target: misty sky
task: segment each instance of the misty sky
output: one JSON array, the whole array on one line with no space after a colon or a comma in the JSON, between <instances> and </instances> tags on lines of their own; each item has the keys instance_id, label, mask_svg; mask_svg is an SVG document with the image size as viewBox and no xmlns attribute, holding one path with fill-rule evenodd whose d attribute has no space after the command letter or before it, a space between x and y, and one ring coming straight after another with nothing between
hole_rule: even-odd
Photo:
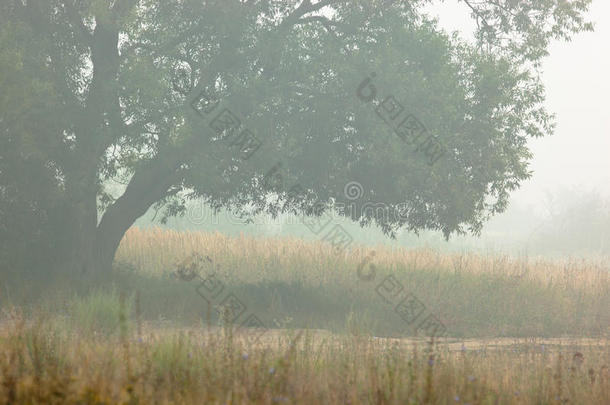
<instances>
[{"instance_id":1,"label":"misty sky","mask_svg":"<svg viewBox=\"0 0 610 405\"><path fill-rule=\"evenodd\" d=\"M549 111L556 114L557 127L554 136L530 141L534 157L531 165L534 175L514 196L513 201L518 204L530 205L542 209L546 191L556 191L563 188L581 187L595 190L610 197L610 105L608 101L610 93L610 0L594 0L589 19L595 23L595 32L578 34L572 42L555 42L550 48L550 56L545 60L543 77L547 92L547 106ZM453 1L447 1L431 10L440 17L441 25L447 29L472 34L473 23L464 4Z\"/></svg>"}]
</instances>

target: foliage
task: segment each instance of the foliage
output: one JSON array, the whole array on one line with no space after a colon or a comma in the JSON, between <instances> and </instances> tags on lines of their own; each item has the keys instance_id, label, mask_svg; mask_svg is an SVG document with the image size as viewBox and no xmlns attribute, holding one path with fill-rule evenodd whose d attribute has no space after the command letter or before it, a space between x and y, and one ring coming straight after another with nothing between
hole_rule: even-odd
<instances>
[{"instance_id":1,"label":"foliage","mask_svg":"<svg viewBox=\"0 0 610 405\"><path fill-rule=\"evenodd\" d=\"M470 231L477 234L486 218L505 209L508 195L528 177L527 162L531 157L525 141L552 132L552 116L543 108L544 92L537 67L552 38L567 39L575 33L592 28L582 17L591 1L465 2L482 25L479 44L470 44L445 33L421 11L427 0L394 2L325 0L184 1L116 0L2 2L0 12L2 47L0 131L2 135L2 197L32 203L34 190L41 203L27 210L36 214L34 227L46 225L45 239L74 270L109 266L124 231L151 206L164 207L166 217L182 213L185 199L199 196L216 208L234 207L247 216L257 213L297 212L315 216L334 208L356 222L377 224L390 236L400 228L441 230L445 236ZM447 152L433 165L426 164L430 145L421 143L422 132L399 139L374 110L391 93ZM376 72L377 101L364 103L356 96L370 72ZM214 117L226 107L240 123L240 128L220 128ZM357 181L363 185L363 197L354 203L343 193L346 182ZM367 203L383 203L399 215L381 216L359 209ZM111 178L129 184L121 196L113 195L105 186ZM268 173L281 162L279 181L268 181ZM22 155L28 156L28 170L20 170ZM356 204L356 210L341 209L348 203ZM3 218L3 227L17 228ZM3 201L2 218L9 215ZM35 177L43 184L29 183ZM32 170L44 176L30 176Z\"/></svg>"}]
</instances>

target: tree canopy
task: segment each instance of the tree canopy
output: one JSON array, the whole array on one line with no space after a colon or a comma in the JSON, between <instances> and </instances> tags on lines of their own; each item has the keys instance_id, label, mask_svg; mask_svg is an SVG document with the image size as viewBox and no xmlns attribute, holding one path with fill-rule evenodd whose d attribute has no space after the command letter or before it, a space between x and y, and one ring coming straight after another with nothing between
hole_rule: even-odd
<instances>
[{"instance_id":1,"label":"tree canopy","mask_svg":"<svg viewBox=\"0 0 610 405\"><path fill-rule=\"evenodd\" d=\"M26 226L29 233L38 233L58 257L58 265L80 268L108 267L125 231L152 206L163 207L165 216L181 214L188 199L201 198L215 208L233 208L245 214L291 212L319 216L331 209L363 224L375 223L391 236L398 228L441 230L447 238L451 233L479 232L487 218L506 209L509 194L529 177L527 139L553 133L553 116L544 108L544 89L540 79L540 64L552 39L569 40L573 34L593 28L584 18L591 0L511 0L461 1L479 26L474 44L442 30L425 12L431 1L311 0L170 0L161 2L146 0L13 0L0 4L0 196L1 232L15 233L8 214L18 208L34 214L35 224ZM120 197L107 191L108 180L122 180L127 186ZM347 192L347 184L359 184L357 199Z\"/></svg>"}]
</instances>

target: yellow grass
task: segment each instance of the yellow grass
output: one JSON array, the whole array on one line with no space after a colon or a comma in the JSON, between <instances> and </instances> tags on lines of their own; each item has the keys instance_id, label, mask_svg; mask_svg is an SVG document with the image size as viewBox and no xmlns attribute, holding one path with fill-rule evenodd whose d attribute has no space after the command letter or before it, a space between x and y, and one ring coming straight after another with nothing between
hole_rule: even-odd
<instances>
[{"instance_id":1,"label":"yellow grass","mask_svg":"<svg viewBox=\"0 0 610 405\"><path fill-rule=\"evenodd\" d=\"M379 299L369 284L359 290L354 271L367 259L379 269L421 282L413 288L450 328L465 324L485 331L498 315L510 314L501 320L512 330L540 330L538 323L573 331L584 325L596 333L589 338L550 337L475 339L446 338L433 343L425 338L378 338L360 332L357 324L342 334L318 330L267 330L260 340L253 342L254 330L235 330L234 325L161 326L152 319L142 320L139 305L103 291L75 298L73 304L54 306L78 311L39 310L26 317L17 309L0 311L0 404L462 404L610 404L610 348L607 303L610 290L609 272L602 263L568 260L561 261L474 254L447 254L425 249L416 250L361 247L338 254L327 244L288 238L229 237L221 234L132 228L122 241L116 261L136 268L136 277L123 277L118 280L136 280L137 285L118 285L123 295L137 289L164 309L172 301L193 302L194 308L203 306L192 284L165 278L194 253L212 258L213 269L225 279L242 286L241 293L256 292L260 281L313 286L318 298L351 286L365 307ZM262 299L252 311L268 311ZM322 306L323 316L330 316L331 308ZM463 313L462 307L474 308L473 314ZM495 298L493 311L485 305ZM447 288L459 279L456 289ZM309 298L304 292L300 299L304 302ZM521 302L524 296L534 301ZM144 274L156 277L140 278Z\"/></svg>"},{"instance_id":2,"label":"yellow grass","mask_svg":"<svg viewBox=\"0 0 610 405\"><path fill-rule=\"evenodd\" d=\"M176 264L193 253L210 255L226 276L248 282L258 281L262 279L307 281L321 283L333 280L340 282L353 279L354 269L374 252L374 264L394 272L399 268L414 270L427 270L447 274L496 275L507 276L520 280L532 280L559 288L580 288L592 291L607 288L610 281L610 268L608 263L579 259L552 260L534 257L515 258L504 255L484 255L472 253L448 254L429 249L390 249L384 246L368 247L361 246L344 253L336 253L328 243L310 242L295 238L267 238L247 236L232 237L218 233L194 232L181 232L156 228L142 229L135 227L128 231L117 252L117 261L133 264L140 271L154 275L168 274L175 270Z\"/></svg>"},{"instance_id":3,"label":"yellow grass","mask_svg":"<svg viewBox=\"0 0 610 405\"><path fill-rule=\"evenodd\" d=\"M149 404L420 404L607 404L610 397L610 381L608 370L610 351L607 341L590 342L585 346L555 345L551 342L524 342L478 351L469 346L460 350L448 345L378 340L361 336L316 335L308 332L276 333L271 342L254 345L234 334L230 327L206 333L196 331L168 332L145 328L141 336L124 328L120 337L95 337L62 327L46 316L44 321L27 321L13 312L0 330L0 404Z\"/></svg>"}]
</instances>

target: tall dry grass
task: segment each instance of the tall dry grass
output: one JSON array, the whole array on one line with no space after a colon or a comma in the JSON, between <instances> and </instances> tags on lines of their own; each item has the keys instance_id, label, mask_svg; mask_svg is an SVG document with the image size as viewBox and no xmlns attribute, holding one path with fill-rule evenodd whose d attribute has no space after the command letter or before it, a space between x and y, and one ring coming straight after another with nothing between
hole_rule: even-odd
<instances>
[{"instance_id":1,"label":"tall dry grass","mask_svg":"<svg viewBox=\"0 0 610 405\"><path fill-rule=\"evenodd\" d=\"M231 237L223 234L192 231L176 231L157 228L142 229L135 227L128 231L117 252L117 260L136 266L138 270L148 274L160 275L171 273L178 262L193 253L207 254L215 259L227 276L238 278L245 282L254 282L264 278L287 281L297 280L312 282L349 281L353 280L354 269L374 251L374 264L394 272L406 269L429 271L441 274L482 275L494 275L538 282L558 288L581 288L594 291L607 289L610 278L610 263L581 259L552 260L536 257L523 257L517 258L504 255L468 253L444 253L429 249L390 249L381 245L373 247L358 247L343 253L336 253L330 244L321 242L311 242L289 237L267 238L248 236Z\"/></svg>"},{"instance_id":2,"label":"tall dry grass","mask_svg":"<svg viewBox=\"0 0 610 405\"><path fill-rule=\"evenodd\" d=\"M610 397L610 380L608 372L610 349L607 341L585 347L569 346L545 346L538 343L525 343L494 350L451 350L442 344L427 343L406 345L359 336L327 336L320 338L306 331L278 334L275 345L253 344L232 333L231 325L209 334L192 332L172 333L127 327L127 318L124 314L119 319L123 325L121 334L96 338L82 330L65 328L49 314L26 320L17 312L12 312L4 321L0 334L0 404L363 404L607 404Z\"/></svg>"},{"instance_id":3,"label":"tall dry grass","mask_svg":"<svg viewBox=\"0 0 610 405\"><path fill-rule=\"evenodd\" d=\"M216 233L192 232L177 232L169 230L132 228L127 234L120 247L117 257L118 263L127 263L139 273L157 277L166 276L176 269L176 264L193 254L211 257L202 272L215 272L224 282L237 288L248 302L254 302L258 313L273 313L274 306L283 309L284 315L294 318L296 326L329 327L345 324L351 316L371 325L371 333L408 335L415 332L403 325L391 308L385 308L375 288L387 275L392 275L424 304L427 310L444 323L451 336L610 336L610 273L608 263L574 259L550 260L542 258L468 253L452 254L426 249L391 249L383 246L369 247L358 246L350 251L338 253L328 244L291 238L264 238L248 236L231 237ZM362 281L357 270L363 266L374 266L377 276L374 281Z\"/></svg>"},{"instance_id":4,"label":"tall dry grass","mask_svg":"<svg viewBox=\"0 0 610 405\"><path fill-rule=\"evenodd\" d=\"M340 254L324 243L287 239L242 237L233 238L218 234L131 228L120 246L115 273L76 294L63 295L59 289L42 302L48 309L28 309L30 316L17 309L0 311L0 404L191 404L610 404L610 343L610 283L603 263L569 260L562 261L473 254L445 254L434 251L361 247ZM273 318L281 314L295 318L290 330L268 330L259 342L252 342L252 331L238 331L229 322L206 328L201 317L189 328L157 322L169 308L181 308L200 317L203 304L192 283L167 277L194 254L211 257L192 268L198 272L215 271L253 312ZM532 336L528 339L499 338L467 341L451 338L432 343L422 339L379 338L369 335L364 319L368 314L392 335L405 333L396 317L375 292L374 285L358 279L356 269L366 260L380 273L396 275L444 323L452 336ZM345 322L343 334L301 329L305 326L317 327ZM542 335L594 336L594 339L538 339Z\"/></svg>"}]
</instances>

